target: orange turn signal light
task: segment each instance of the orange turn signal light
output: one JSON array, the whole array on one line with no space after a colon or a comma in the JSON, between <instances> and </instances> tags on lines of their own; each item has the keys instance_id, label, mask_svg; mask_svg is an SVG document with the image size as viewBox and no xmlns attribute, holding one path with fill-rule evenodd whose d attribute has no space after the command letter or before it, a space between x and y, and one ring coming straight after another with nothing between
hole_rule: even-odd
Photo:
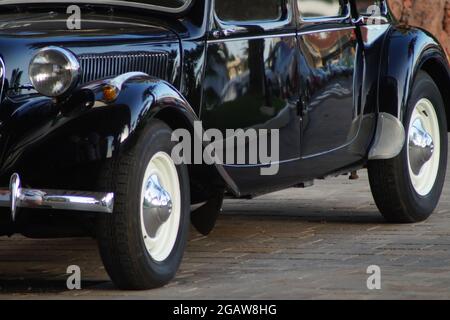
<instances>
[{"instance_id":1,"label":"orange turn signal light","mask_svg":"<svg viewBox=\"0 0 450 320\"><path fill-rule=\"evenodd\" d=\"M104 100L109 102L114 100L116 99L118 95L118 91L116 87L115 86L107 85L103 87L103 96Z\"/></svg>"}]
</instances>

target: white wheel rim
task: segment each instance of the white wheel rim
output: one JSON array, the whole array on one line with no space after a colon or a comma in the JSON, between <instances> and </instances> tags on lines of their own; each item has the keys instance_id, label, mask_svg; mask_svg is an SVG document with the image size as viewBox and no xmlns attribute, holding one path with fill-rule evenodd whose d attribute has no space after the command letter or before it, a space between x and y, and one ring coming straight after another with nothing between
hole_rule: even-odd
<instances>
[{"instance_id":1,"label":"white wheel rim","mask_svg":"<svg viewBox=\"0 0 450 320\"><path fill-rule=\"evenodd\" d=\"M408 143L407 152L409 172L411 182L415 190L419 195L424 196L428 195L431 191L435 183L439 169L440 157L440 132L438 119L433 105L430 100L423 98L416 105L412 114L408 129Z\"/></svg>"},{"instance_id":2,"label":"white wheel rim","mask_svg":"<svg viewBox=\"0 0 450 320\"><path fill-rule=\"evenodd\" d=\"M148 164L145 172L141 190L141 201L140 216L142 236L147 250L151 257L156 261L161 262L167 259L173 250L177 237L180 225L181 205L180 185L176 167L170 155L164 152L157 152L151 159ZM158 210L162 208L167 211L170 204L166 206L167 200L172 203L169 218L163 222L157 220L163 224L157 224L156 231L149 227L148 222L149 208L148 204L151 197L152 210ZM152 188L150 191L149 184L156 185L158 189ZM152 218L156 211L152 211Z\"/></svg>"}]
</instances>

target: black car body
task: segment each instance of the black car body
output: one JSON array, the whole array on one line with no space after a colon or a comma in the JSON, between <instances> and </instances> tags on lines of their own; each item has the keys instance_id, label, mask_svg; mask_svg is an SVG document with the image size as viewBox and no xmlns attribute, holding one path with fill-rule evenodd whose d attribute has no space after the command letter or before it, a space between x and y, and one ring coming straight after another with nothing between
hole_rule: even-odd
<instances>
[{"instance_id":1,"label":"black car body","mask_svg":"<svg viewBox=\"0 0 450 320\"><path fill-rule=\"evenodd\" d=\"M117 190L104 183L104 170L116 158L134 148L147 125L157 118L172 129L183 128L193 131L194 121L201 120L205 129L216 128L220 130L246 128L278 129L280 137L279 170L276 175L261 175L259 170L268 163L230 165L224 164L188 166L191 204L207 205L210 213L221 206L221 194L245 198L293 186L306 185L315 179L347 173L366 167L370 161L388 161L398 156L405 144L405 119L417 75L423 71L433 79L440 92L446 111L450 114L450 71L446 54L435 38L424 30L397 24L385 1L319 1L319 7L306 0L267 1L267 10L256 10L264 1L227 1L211 0L179 1L180 7L154 7L148 3L165 5L165 1L72 1L81 8L81 30L69 30L67 25L69 1L0 1L0 55L1 59L0 150L0 203L5 207L1 214L0 233L8 235L18 232L33 237L76 235L95 235L98 216L115 215L113 207ZM54 97L45 96L35 88L30 80L29 67L32 57L45 48L61 48L74 56L80 67L76 83L64 94ZM105 87L122 74L115 99L105 99ZM378 5L379 15L366 14L370 4ZM217 214L201 212L202 220L214 220ZM114 278L122 287L140 287L121 283Z\"/></svg>"}]
</instances>

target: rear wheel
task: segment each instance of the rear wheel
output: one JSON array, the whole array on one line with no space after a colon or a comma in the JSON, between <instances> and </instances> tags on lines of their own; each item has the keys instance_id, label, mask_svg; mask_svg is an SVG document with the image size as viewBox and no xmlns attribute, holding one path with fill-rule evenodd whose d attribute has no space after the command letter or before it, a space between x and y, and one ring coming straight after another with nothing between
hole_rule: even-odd
<instances>
[{"instance_id":1,"label":"rear wheel","mask_svg":"<svg viewBox=\"0 0 450 320\"><path fill-rule=\"evenodd\" d=\"M113 190L115 194L114 213L100 218L98 228L98 239L101 256L106 270L115 284L121 289L148 289L162 286L173 278L180 264L186 244L189 227L190 200L188 172L185 165L175 165L170 155L173 145L171 141L171 129L161 121L155 120L144 129L135 147L118 158L105 173L105 190Z\"/></svg>"},{"instance_id":2,"label":"rear wheel","mask_svg":"<svg viewBox=\"0 0 450 320\"><path fill-rule=\"evenodd\" d=\"M431 77L424 72L420 72L417 76L403 121L406 132L407 141L401 153L395 159L369 161L368 168L370 185L377 206L385 218L391 222L409 223L422 221L428 218L437 206L441 195L445 179L447 160L448 137L446 117L443 99L438 88Z\"/></svg>"}]
</instances>

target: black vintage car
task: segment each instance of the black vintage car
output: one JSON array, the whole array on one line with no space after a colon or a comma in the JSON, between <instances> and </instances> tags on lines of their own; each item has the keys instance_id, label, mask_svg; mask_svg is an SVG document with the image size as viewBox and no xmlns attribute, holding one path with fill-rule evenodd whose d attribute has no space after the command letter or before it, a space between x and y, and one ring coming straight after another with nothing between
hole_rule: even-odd
<instances>
[{"instance_id":1,"label":"black vintage car","mask_svg":"<svg viewBox=\"0 0 450 320\"><path fill-rule=\"evenodd\" d=\"M383 0L79 0L67 1L0 0L0 186L0 235L22 234L29 237L93 236L98 240L101 255L107 271L118 288L145 289L164 285L174 276L182 258L191 222L203 235L211 232L225 196L245 198L294 186L308 186L316 179L344 174L367 168L376 204L385 218L394 223L419 222L430 216L439 201L446 173L448 113L450 106L450 71L446 54L433 36L420 29L399 25ZM266 144L278 147L277 160L250 162L250 150L241 162L175 162L171 154L176 144L173 133L180 129L198 137L195 124L201 120L202 130L216 129L215 133L254 129L277 133L278 140ZM210 144L203 142L185 153L202 153ZM246 149L253 141L244 135L244 143L232 150ZM262 174L261 169L277 165L274 174ZM228 142L236 137L225 135Z\"/></svg>"}]
</instances>

